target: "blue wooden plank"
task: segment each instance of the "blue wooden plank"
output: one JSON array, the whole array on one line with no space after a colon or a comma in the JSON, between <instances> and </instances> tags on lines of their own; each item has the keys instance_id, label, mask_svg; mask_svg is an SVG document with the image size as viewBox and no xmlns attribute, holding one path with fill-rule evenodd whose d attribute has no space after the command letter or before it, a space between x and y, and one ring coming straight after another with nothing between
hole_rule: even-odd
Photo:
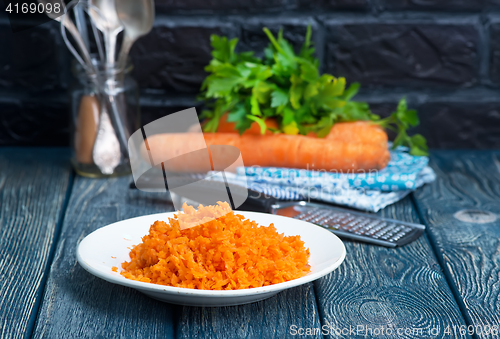
<instances>
[{"instance_id":1,"label":"blue wooden plank","mask_svg":"<svg viewBox=\"0 0 500 339\"><path fill-rule=\"evenodd\" d=\"M10 148L0 148L0 315L0 338L20 338L29 337L34 324L44 285L59 228L59 221L62 215L63 206L71 175L69 163L69 153L66 149Z\"/></svg>"},{"instance_id":2,"label":"blue wooden plank","mask_svg":"<svg viewBox=\"0 0 500 339\"><path fill-rule=\"evenodd\" d=\"M129 189L130 177L106 179L88 179L76 176L55 256L52 264L34 333L35 338L160 338L169 338L174 336L174 306L154 300L132 289L112 284L95 277L81 268L76 259L76 249L79 241L98 228L117 221L146 214L163 212L172 210L166 199L166 195L149 194Z\"/></svg>"},{"instance_id":3,"label":"blue wooden plank","mask_svg":"<svg viewBox=\"0 0 500 339\"><path fill-rule=\"evenodd\" d=\"M418 240L400 248L393 249L345 241L347 255L344 263L335 271L314 283L322 324L326 328L324 333L328 338L449 338L443 333L446 326L463 326L465 322L428 241L424 235ZM410 222L420 222L410 198L408 197L378 213L383 216Z\"/></svg>"},{"instance_id":4,"label":"blue wooden plank","mask_svg":"<svg viewBox=\"0 0 500 339\"><path fill-rule=\"evenodd\" d=\"M431 163L438 176L438 181L413 194L422 217L427 225L429 234L457 300L465 316L472 333L478 338L500 338L500 332L500 173L500 151L437 151L432 153ZM454 217L455 212L468 209L473 209L492 213L498 216L496 221L481 224L461 221ZM458 328L454 331L464 330Z\"/></svg>"},{"instance_id":5,"label":"blue wooden plank","mask_svg":"<svg viewBox=\"0 0 500 339\"><path fill-rule=\"evenodd\" d=\"M277 339L303 337L309 331L308 338L323 338L321 332L317 330L321 328L313 286L310 283L302 286L284 291L273 297L257 303L237 306L213 308L189 307L183 307L179 311L177 320L177 338L226 338L230 339L237 338L273 338Z\"/></svg>"}]
</instances>

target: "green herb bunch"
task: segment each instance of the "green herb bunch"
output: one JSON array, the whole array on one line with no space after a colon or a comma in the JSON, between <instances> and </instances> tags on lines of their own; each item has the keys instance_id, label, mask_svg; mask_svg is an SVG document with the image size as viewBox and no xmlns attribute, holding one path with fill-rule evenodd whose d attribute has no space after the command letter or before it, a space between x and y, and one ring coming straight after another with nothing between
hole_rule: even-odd
<instances>
[{"instance_id":1,"label":"green herb bunch","mask_svg":"<svg viewBox=\"0 0 500 339\"><path fill-rule=\"evenodd\" d=\"M258 123L263 134L268 128L265 123L266 118L276 118L280 129L271 131L289 134L307 134L312 131L320 137L328 135L334 123L363 120L367 120L397 133L394 143L394 147L401 145L410 147L410 153L414 155L427 155L427 148L425 138L418 134L410 136L406 133L408 128L420 124L416 110L408 110L406 100L402 98L395 112L383 119L372 113L367 103L352 100L359 90L359 83L353 83L346 90L346 80L342 77L337 78L329 74L319 74L319 61L314 56L314 49L311 42L311 27L308 27L303 46L297 55L288 41L284 39L282 29L276 39L267 27L263 29L270 41L269 46L265 49L263 58L256 58L252 52L235 53L238 40L212 35L211 40L213 58L205 69L209 73L202 86L199 98L205 102L208 109L203 111L202 116L206 121L203 131L216 133L221 117L228 112L227 121L236 123L237 130L242 133L249 128L253 122Z\"/></svg>"}]
</instances>

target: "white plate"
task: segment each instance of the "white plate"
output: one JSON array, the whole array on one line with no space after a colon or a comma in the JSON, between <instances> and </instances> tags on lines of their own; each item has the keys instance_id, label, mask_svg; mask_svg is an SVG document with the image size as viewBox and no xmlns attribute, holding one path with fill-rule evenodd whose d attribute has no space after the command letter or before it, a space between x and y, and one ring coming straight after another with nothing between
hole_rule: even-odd
<instances>
[{"instance_id":1,"label":"white plate","mask_svg":"<svg viewBox=\"0 0 500 339\"><path fill-rule=\"evenodd\" d=\"M243 304L259 301L270 297L286 289L304 284L322 277L336 269L344 260L346 253L344 245L340 239L329 231L310 223L282 216L261 213L236 211L237 213L266 227L273 222L278 232L287 235L300 235L310 253L311 272L305 276L294 280L263 287L238 290L220 291L202 290L174 287L142 282L126 279L117 272L112 271L113 265L121 269L121 263L130 260L129 253L132 246L141 242L141 237L148 234L150 225L159 220L166 221L175 213L165 213L149 215L121 221L96 230L82 240L78 247L77 254L78 261L83 268L92 274L105 280L113 283L133 288L155 299L176 304L194 306L226 306Z\"/></svg>"}]
</instances>

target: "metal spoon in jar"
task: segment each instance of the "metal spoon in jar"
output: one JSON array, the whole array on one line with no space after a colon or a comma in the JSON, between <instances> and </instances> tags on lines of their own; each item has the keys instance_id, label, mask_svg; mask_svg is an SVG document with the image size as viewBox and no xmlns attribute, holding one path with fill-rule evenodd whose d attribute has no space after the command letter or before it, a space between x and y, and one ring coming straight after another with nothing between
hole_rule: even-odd
<instances>
[{"instance_id":1,"label":"metal spoon in jar","mask_svg":"<svg viewBox=\"0 0 500 339\"><path fill-rule=\"evenodd\" d=\"M118 67L122 69L126 66L127 57L134 42L140 37L150 32L153 26L154 18L155 14L154 9L154 0L118 0L115 5L118 17L124 28L124 37L118 59Z\"/></svg>"},{"instance_id":2,"label":"metal spoon in jar","mask_svg":"<svg viewBox=\"0 0 500 339\"><path fill-rule=\"evenodd\" d=\"M94 161L104 174L109 174L113 173L115 167L119 162L116 161L116 154L111 154L111 145L115 145L116 133L119 139L118 158L120 154L120 147L124 153L126 150L126 137L123 130L123 124L118 107L114 103L115 98L113 96L115 81L115 60L117 35L124 29L118 18L115 7L115 0L90 0L89 14L96 27L103 33L105 49L104 72L104 76L100 79L103 90L103 95L101 95L101 117L98 134L94 147Z\"/></svg>"},{"instance_id":3,"label":"metal spoon in jar","mask_svg":"<svg viewBox=\"0 0 500 339\"><path fill-rule=\"evenodd\" d=\"M114 173L116 167L120 164L121 158L120 143L117 138L105 104L101 101L100 106L100 115L97 133L92 152L92 157L94 162L102 173L106 175L110 175Z\"/></svg>"},{"instance_id":4,"label":"metal spoon in jar","mask_svg":"<svg viewBox=\"0 0 500 339\"><path fill-rule=\"evenodd\" d=\"M80 33L69 16L66 12L66 6L62 0L38 0L39 3L43 4L45 8L50 4L52 9L50 12L46 12L47 16L52 19L62 23L64 27L68 30L76 42L82 56L84 60L81 59L79 55L74 55L84 67L92 71L92 63L90 55L87 46L82 37ZM59 12L55 12L55 4L59 4ZM72 46L68 46L68 48L72 49Z\"/></svg>"},{"instance_id":5,"label":"metal spoon in jar","mask_svg":"<svg viewBox=\"0 0 500 339\"><path fill-rule=\"evenodd\" d=\"M106 57L106 61L111 68L114 67L115 61L115 57L117 36L123 29L123 27L119 20L115 6L115 0L91 0L90 3L91 4L89 14L97 27L104 35ZM91 6L95 6L100 13L100 14Z\"/></svg>"}]
</instances>

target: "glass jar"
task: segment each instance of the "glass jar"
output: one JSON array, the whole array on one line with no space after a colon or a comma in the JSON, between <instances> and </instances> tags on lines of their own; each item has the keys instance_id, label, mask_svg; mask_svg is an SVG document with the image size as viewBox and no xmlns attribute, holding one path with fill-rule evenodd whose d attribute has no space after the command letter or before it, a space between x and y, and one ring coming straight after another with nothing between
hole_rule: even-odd
<instances>
[{"instance_id":1,"label":"glass jar","mask_svg":"<svg viewBox=\"0 0 500 339\"><path fill-rule=\"evenodd\" d=\"M93 178L125 175L131 173L127 144L129 136L140 127L139 93L137 84L130 74L132 69L130 61L124 69L105 69L102 64L94 60L95 74L90 74L79 64L75 62L72 69L75 80L70 89L71 119L71 136L72 154L71 161L76 172L80 175Z\"/></svg>"}]
</instances>

